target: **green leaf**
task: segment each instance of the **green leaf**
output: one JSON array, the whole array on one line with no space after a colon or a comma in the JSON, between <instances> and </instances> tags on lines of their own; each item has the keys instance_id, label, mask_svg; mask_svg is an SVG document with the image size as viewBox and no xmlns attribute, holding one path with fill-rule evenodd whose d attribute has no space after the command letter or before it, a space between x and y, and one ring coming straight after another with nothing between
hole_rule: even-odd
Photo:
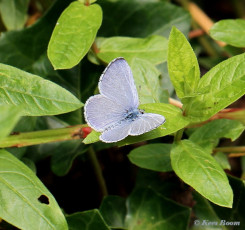
<instances>
[{"instance_id":1,"label":"green leaf","mask_svg":"<svg viewBox=\"0 0 245 230\"><path fill-rule=\"evenodd\" d=\"M63 88L50 81L46 80L13 67L4 64L0 64L0 104L18 105L22 106L24 115L35 116L51 115L69 112L75 110L79 108L83 105L78 99L69 92Z\"/></svg>"},{"instance_id":2,"label":"green leaf","mask_svg":"<svg viewBox=\"0 0 245 230\"><path fill-rule=\"evenodd\" d=\"M173 169L175 172L183 181L191 186L202 195L214 203L226 207L232 207L233 198L233 194L232 190L230 186L226 175L220 166L213 157L202 148L198 145L188 140L184 140L174 144L171 153L171 161Z\"/></svg>"},{"instance_id":3,"label":"green leaf","mask_svg":"<svg viewBox=\"0 0 245 230\"><path fill-rule=\"evenodd\" d=\"M22 109L19 107L12 106L8 105L0 105L0 140L7 136L12 130L19 120L22 113Z\"/></svg>"},{"instance_id":4,"label":"green leaf","mask_svg":"<svg viewBox=\"0 0 245 230\"><path fill-rule=\"evenodd\" d=\"M47 230L51 229L64 230L68 229L65 219L57 203L52 195L45 187L31 170L25 164L21 162L5 150L0 150L0 185L1 189L0 198L1 199L0 206L0 217L6 221L19 228L28 230L43 229Z\"/></svg>"},{"instance_id":5,"label":"green leaf","mask_svg":"<svg viewBox=\"0 0 245 230\"><path fill-rule=\"evenodd\" d=\"M166 1L138 0L108 1L110 0L101 0L97 2L101 5L104 14L102 26L99 32L99 36L109 37L114 36L146 37L150 35L155 34L167 37L169 36L169 33L173 25L180 29L186 36L189 31L191 18L189 13L181 7L179 7Z\"/></svg>"},{"instance_id":6,"label":"green leaf","mask_svg":"<svg viewBox=\"0 0 245 230\"><path fill-rule=\"evenodd\" d=\"M145 112L154 113L162 115L165 117L166 121L163 125L147 133L143 134L139 136L130 136L123 140L119 142L119 146L131 144L139 142L148 140L153 139L171 134L185 127L189 124L190 120L182 114L182 110L170 104L158 103L151 103L153 104L148 104L140 105L140 107L138 108L145 110Z\"/></svg>"},{"instance_id":7,"label":"green leaf","mask_svg":"<svg viewBox=\"0 0 245 230\"><path fill-rule=\"evenodd\" d=\"M234 200L232 209L222 207L212 204L213 207L215 211L221 220L223 220L226 222L233 222L234 224L234 229L241 230L243 230L245 225L245 215L244 217L245 208L244 204L245 200L245 188L244 181L234 177L230 176L228 176L229 182L233 190L234 194Z\"/></svg>"},{"instance_id":8,"label":"green leaf","mask_svg":"<svg viewBox=\"0 0 245 230\"><path fill-rule=\"evenodd\" d=\"M193 196L193 197L196 203L193 208L194 213L196 217L201 221L196 223L200 223L199 225L195 224L197 225L194 224L194 228L191 229L196 230L200 229L204 230L206 227L206 229L211 226L207 226L206 223L213 222L213 223L217 223L217 225L213 225L212 224L211 229L227 230L228 229L224 226L220 225L219 224L221 220L218 216L217 214L208 200L206 199L198 193L194 191Z\"/></svg>"},{"instance_id":9,"label":"green leaf","mask_svg":"<svg viewBox=\"0 0 245 230\"><path fill-rule=\"evenodd\" d=\"M200 77L200 72L198 63L194 52L192 48L184 35L177 29L173 27L169 37L168 50L168 68L170 77L176 91L178 97L181 98L190 96L194 94L198 84Z\"/></svg>"},{"instance_id":10,"label":"green leaf","mask_svg":"<svg viewBox=\"0 0 245 230\"><path fill-rule=\"evenodd\" d=\"M233 46L238 47L245 47L245 42L244 38L245 34L245 20L243 19L235 19L237 20L229 19L225 19L227 20L222 20L214 24L212 28L210 29L210 33L211 37L217 40L225 42Z\"/></svg>"},{"instance_id":11,"label":"green leaf","mask_svg":"<svg viewBox=\"0 0 245 230\"><path fill-rule=\"evenodd\" d=\"M8 30L17 30L23 28L27 18L27 12L30 0L10 0L12 1L6 0L1 0L0 3L0 11L2 19L5 25Z\"/></svg>"},{"instance_id":12,"label":"green leaf","mask_svg":"<svg viewBox=\"0 0 245 230\"><path fill-rule=\"evenodd\" d=\"M49 150L52 154L51 163L51 168L54 173L59 176L63 176L67 174L70 169L75 158L79 155L83 153L84 149L84 145L82 145L81 140L73 140L69 141L66 141L53 146L53 148Z\"/></svg>"},{"instance_id":13,"label":"green leaf","mask_svg":"<svg viewBox=\"0 0 245 230\"><path fill-rule=\"evenodd\" d=\"M130 64L135 81L136 86L138 91L140 104L141 102L142 104L149 103L159 103L161 99L162 92L162 88L160 86L160 73L153 64L152 64L148 61L142 59L136 58L134 58Z\"/></svg>"},{"instance_id":14,"label":"green leaf","mask_svg":"<svg viewBox=\"0 0 245 230\"><path fill-rule=\"evenodd\" d=\"M97 229L100 230L109 230L111 229L107 226L100 213L97 209L93 209L95 210L92 210L81 212L76 213L66 216L67 222L68 222L69 230L82 230L80 229L93 230Z\"/></svg>"},{"instance_id":15,"label":"green leaf","mask_svg":"<svg viewBox=\"0 0 245 230\"><path fill-rule=\"evenodd\" d=\"M217 146L218 142L220 138L229 138L233 141L235 140L241 135L245 128L243 124L238 121L234 120L223 119L219 119L210 122L202 126L203 127L196 128L194 132L190 135L189 140L199 145L203 148L204 148L208 151L212 151L213 147Z\"/></svg>"},{"instance_id":16,"label":"green leaf","mask_svg":"<svg viewBox=\"0 0 245 230\"><path fill-rule=\"evenodd\" d=\"M95 37L100 26L102 21L102 11L99 5L95 4L87 6L78 1L75 1L69 5L65 11L61 15L56 25L50 40L48 48L48 56L51 62L55 69L66 69L71 68L80 62L81 60L86 54L94 41Z\"/></svg>"},{"instance_id":17,"label":"green leaf","mask_svg":"<svg viewBox=\"0 0 245 230\"><path fill-rule=\"evenodd\" d=\"M200 79L198 87L196 92L200 94L190 99L189 103L186 108L186 114L194 121L202 121L206 120L212 116L244 95L245 91L245 75L244 71L245 67L245 54L241 54L224 61L213 68Z\"/></svg>"},{"instance_id":18,"label":"green leaf","mask_svg":"<svg viewBox=\"0 0 245 230\"><path fill-rule=\"evenodd\" d=\"M100 210L100 212L106 222L110 227L111 228L124 228L124 221L126 214L126 201L124 198L117 196L108 196L103 199L103 200L99 210Z\"/></svg>"},{"instance_id":19,"label":"green leaf","mask_svg":"<svg viewBox=\"0 0 245 230\"><path fill-rule=\"evenodd\" d=\"M96 41L99 51L97 54L98 58L107 63L118 57L124 57L130 64L133 58L138 58L143 59L148 61L155 65L166 61L167 57L167 39L160 36L154 35L146 38L117 37L105 38L101 38Z\"/></svg>"},{"instance_id":20,"label":"green leaf","mask_svg":"<svg viewBox=\"0 0 245 230\"><path fill-rule=\"evenodd\" d=\"M170 158L171 144L150 144L142 146L141 146L132 150L129 154L128 156L131 163L135 164L139 167L156 171L165 172L172 171L171 163Z\"/></svg>"},{"instance_id":21,"label":"green leaf","mask_svg":"<svg viewBox=\"0 0 245 230\"><path fill-rule=\"evenodd\" d=\"M182 230L186 229L189 221L190 212L189 208L183 207L155 192L149 188L144 189L136 189L129 197L127 203L128 211L125 222L128 230L161 230L165 229L172 230Z\"/></svg>"},{"instance_id":22,"label":"green leaf","mask_svg":"<svg viewBox=\"0 0 245 230\"><path fill-rule=\"evenodd\" d=\"M97 132L93 130L92 131L83 141L84 144L89 144L99 141L99 137L101 133Z\"/></svg>"},{"instance_id":23,"label":"green leaf","mask_svg":"<svg viewBox=\"0 0 245 230\"><path fill-rule=\"evenodd\" d=\"M220 165L223 169L226 169L231 170L231 167L229 163L228 158L226 154L222 152L218 152L216 153L215 153L214 157L215 159Z\"/></svg>"}]
</instances>

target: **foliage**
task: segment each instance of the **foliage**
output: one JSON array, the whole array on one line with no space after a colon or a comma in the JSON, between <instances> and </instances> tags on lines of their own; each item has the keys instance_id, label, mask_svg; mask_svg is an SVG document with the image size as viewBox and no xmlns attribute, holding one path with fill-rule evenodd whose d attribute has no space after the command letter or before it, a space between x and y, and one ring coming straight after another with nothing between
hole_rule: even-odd
<instances>
[{"instance_id":1,"label":"foliage","mask_svg":"<svg viewBox=\"0 0 245 230\"><path fill-rule=\"evenodd\" d=\"M27 0L15 1L0 0L1 23L0 52L0 218L0 228L9 229L13 226L23 229L86 229L90 230L99 229L159 230L166 229L201 229L203 221L219 223L219 229L230 229L222 221L228 222L232 225L237 224L237 229L244 229L245 223L244 214L245 190L243 180L226 174L233 170L226 154L244 154L245 148L236 146L225 147L221 144L229 139L243 144L242 135L244 128L244 109L224 109L234 103L239 103L245 92L245 54L242 49L232 47L245 47L244 39L245 23L243 19L222 20L214 24L210 31L210 36L231 46L226 48L214 46L215 41L210 39L195 41L187 39L191 25L190 15L187 10L171 1L139 0L81 0L53 1L43 0L31 1ZM112 144L99 143L99 134L85 124L82 107L90 96L98 93L97 84L105 65L116 57L124 57L131 67L141 103L139 108L147 112L161 114L166 118L166 123L151 131L138 136L130 136L120 142ZM84 190L96 181L98 188L93 190L100 195L99 204L94 205L92 195L84 198L91 205L80 205L78 210L69 211L67 207L62 207L60 193L55 195L52 191L58 181L63 181L78 164L91 169L94 179L86 175L86 182L79 181ZM122 192L114 196L108 195L107 184L112 195L116 185L109 185L112 176L106 179L106 154L121 159L127 154L127 171L134 176L130 189L119 186ZM30 26L31 17L27 7L42 16ZM83 196L62 183L62 190L68 189L76 199ZM85 169L79 166L79 171L73 174L72 179L78 177ZM49 171L45 180L38 172L44 169ZM139 171L136 178L134 173L136 167ZM100 163L95 155L100 153ZM194 219L190 218L191 212L195 214ZM163 87L163 82L168 82L167 86ZM206 59L199 57L200 52ZM245 175L243 166L241 175ZM184 6L186 1L179 1Z\"/></svg>"}]
</instances>

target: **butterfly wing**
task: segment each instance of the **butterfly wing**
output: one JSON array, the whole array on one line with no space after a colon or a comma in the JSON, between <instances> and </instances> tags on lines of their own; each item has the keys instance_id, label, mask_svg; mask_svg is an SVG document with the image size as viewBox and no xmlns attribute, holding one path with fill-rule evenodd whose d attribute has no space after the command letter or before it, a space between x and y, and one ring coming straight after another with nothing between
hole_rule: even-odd
<instances>
[{"instance_id":1,"label":"butterfly wing","mask_svg":"<svg viewBox=\"0 0 245 230\"><path fill-rule=\"evenodd\" d=\"M148 132L156 128L161 125L165 122L165 117L161 115L152 113L143 113L145 114L141 114L137 119L132 122L130 126L130 130L129 135L136 136L136 135L140 135L144 133Z\"/></svg>"},{"instance_id":2,"label":"butterfly wing","mask_svg":"<svg viewBox=\"0 0 245 230\"><path fill-rule=\"evenodd\" d=\"M116 142L121 140L125 138L129 135L134 135L132 136L140 135L144 133L148 132L156 128L161 125L165 122L165 120L164 116L156 114L150 113L147 113L140 115L136 120L132 121L128 120L124 120L118 125L107 130L106 130L101 134L100 139L102 141L108 143Z\"/></svg>"},{"instance_id":3,"label":"butterfly wing","mask_svg":"<svg viewBox=\"0 0 245 230\"><path fill-rule=\"evenodd\" d=\"M86 101L84 108L84 112L86 121L90 127L91 127L95 130L100 132L104 131L107 127L116 123L123 119L123 114L124 108L119 104L104 96L99 94L91 97Z\"/></svg>"},{"instance_id":4,"label":"butterfly wing","mask_svg":"<svg viewBox=\"0 0 245 230\"><path fill-rule=\"evenodd\" d=\"M122 105L125 110L132 108L136 108L139 106L139 102L137 90L134 81L131 69L125 60L125 59L121 58L117 58L110 63L103 73L100 79L99 86L100 93L105 96L112 100L119 105Z\"/></svg>"},{"instance_id":5,"label":"butterfly wing","mask_svg":"<svg viewBox=\"0 0 245 230\"><path fill-rule=\"evenodd\" d=\"M128 136L131 128L130 123L130 122L124 120L119 124L112 128L104 131L99 137L101 141L108 143L117 142L123 139Z\"/></svg>"}]
</instances>

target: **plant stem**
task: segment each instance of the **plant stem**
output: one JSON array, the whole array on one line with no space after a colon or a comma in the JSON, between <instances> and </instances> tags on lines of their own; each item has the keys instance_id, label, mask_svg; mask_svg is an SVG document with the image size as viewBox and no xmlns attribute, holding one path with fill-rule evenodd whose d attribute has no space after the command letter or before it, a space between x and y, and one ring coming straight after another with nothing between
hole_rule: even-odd
<instances>
[{"instance_id":1,"label":"plant stem","mask_svg":"<svg viewBox=\"0 0 245 230\"><path fill-rule=\"evenodd\" d=\"M17 133L13 135L10 135L0 141L0 148L13 147L21 147L47 143L61 141L79 139L84 139L89 132L91 132L91 128L87 127L87 125L77 125L75 126L63 128L46 130L30 132L21 133Z\"/></svg>"},{"instance_id":2,"label":"plant stem","mask_svg":"<svg viewBox=\"0 0 245 230\"><path fill-rule=\"evenodd\" d=\"M181 141L183 135L184 129L180 129L182 130L178 130L175 134L174 138L174 142L178 142Z\"/></svg>"},{"instance_id":3,"label":"plant stem","mask_svg":"<svg viewBox=\"0 0 245 230\"><path fill-rule=\"evenodd\" d=\"M220 147L214 148L213 152L215 153L217 152L232 153L240 153L245 152L245 146L233 146L229 147Z\"/></svg>"},{"instance_id":4,"label":"plant stem","mask_svg":"<svg viewBox=\"0 0 245 230\"><path fill-rule=\"evenodd\" d=\"M100 188L101 193L103 197L108 195L108 193L106 185L102 172L100 165L95 152L92 146L91 144L88 150L88 156L92 166L94 170L95 175L99 186Z\"/></svg>"}]
</instances>

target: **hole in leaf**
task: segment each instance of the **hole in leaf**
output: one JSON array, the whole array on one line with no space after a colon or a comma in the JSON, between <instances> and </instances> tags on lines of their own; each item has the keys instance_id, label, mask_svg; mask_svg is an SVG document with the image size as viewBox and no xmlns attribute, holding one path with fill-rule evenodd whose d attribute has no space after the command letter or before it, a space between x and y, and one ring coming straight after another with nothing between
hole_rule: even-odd
<instances>
[{"instance_id":1,"label":"hole in leaf","mask_svg":"<svg viewBox=\"0 0 245 230\"><path fill-rule=\"evenodd\" d=\"M38 199L38 200L40 203L49 204L49 200L47 196L43 195L41 195Z\"/></svg>"}]
</instances>

